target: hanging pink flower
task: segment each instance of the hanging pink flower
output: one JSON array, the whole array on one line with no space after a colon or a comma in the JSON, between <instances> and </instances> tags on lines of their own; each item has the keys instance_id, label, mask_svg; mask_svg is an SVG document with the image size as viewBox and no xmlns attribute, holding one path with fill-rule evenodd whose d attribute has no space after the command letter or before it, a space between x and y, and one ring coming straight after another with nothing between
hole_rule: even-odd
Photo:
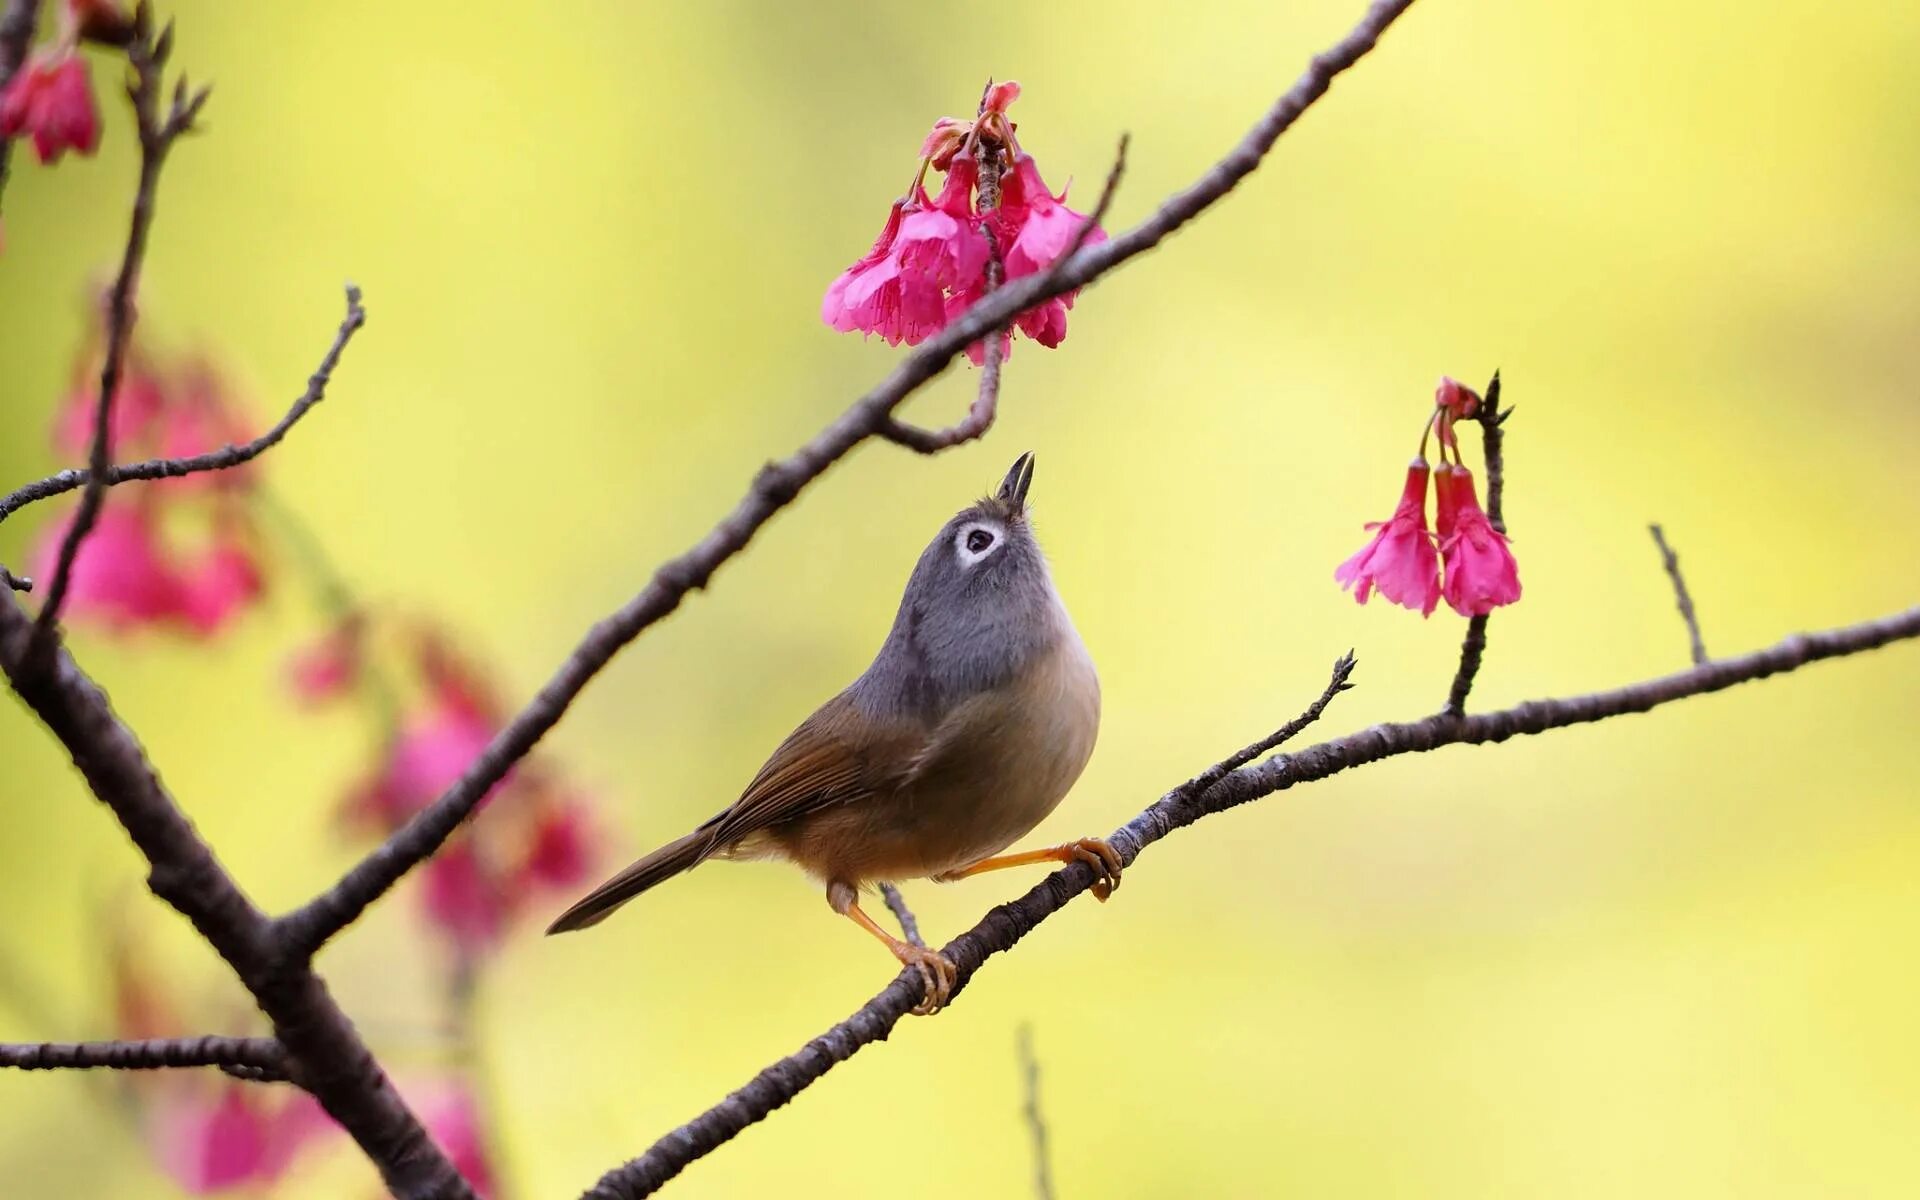
<instances>
[{"instance_id":1,"label":"hanging pink flower","mask_svg":"<svg viewBox=\"0 0 1920 1200\"><path fill-rule=\"evenodd\" d=\"M942 118L921 145L921 179L929 167L948 172L939 199L930 201L918 180L895 208L871 250L834 280L822 301L822 320L837 330L879 334L891 344L918 344L953 321L986 294L988 265L996 247L1008 282L1051 266L1086 229L1084 245L1105 241L1106 234L1048 190L1033 159L1019 149L1007 108L1020 94L1020 84L1010 81L990 86L975 119ZM1012 326L1044 347L1057 347L1067 334L1067 315L1076 297L1070 292L1041 303L1015 316ZM1009 156L993 208L985 209L978 193L981 152ZM966 348L974 363L984 362L984 344L978 341Z\"/></svg>"},{"instance_id":2,"label":"hanging pink flower","mask_svg":"<svg viewBox=\"0 0 1920 1200\"><path fill-rule=\"evenodd\" d=\"M468 837L450 843L423 865L424 886L423 901L426 914L435 927L450 938L458 952L471 958L495 947L502 938L508 917L509 898L501 880L495 879L478 857L475 839Z\"/></svg>"},{"instance_id":3,"label":"hanging pink flower","mask_svg":"<svg viewBox=\"0 0 1920 1200\"><path fill-rule=\"evenodd\" d=\"M907 216L922 212L931 202L919 191L912 203L896 202L882 231L869 252L835 279L823 299L822 319L836 330L848 332L857 330L882 337L889 345L917 344L945 324L942 288L917 270L904 269L896 246Z\"/></svg>"},{"instance_id":4,"label":"hanging pink flower","mask_svg":"<svg viewBox=\"0 0 1920 1200\"><path fill-rule=\"evenodd\" d=\"M317 705L350 691L358 682L364 662L365 648L365 620L361 614L353 612L319 638L298 650L289 659L286 670L287 685L297 700L306 705Z\"/></svg>"},{"instance_id":5,"label":"hanging pink flower","mask_svg":"<svg viewBox=\"0 0 1920 1200\"><path fill-rule=\"evenodd\" d=\"M1441 511L1448 514L1440 547L1445 573L1444 596L1451 608L1462 616L1482 616L1501 606L1516 602L1522 594L1517 568L1506 537L1493 528L1477 499L1471 471L1456 467L1438 479Z\"/></svg>"},{"instance_id":6,"label":"hanging pink flower","mask_svg":"<svg viewBox=\"0 0 1920 1200\"><path fill-rule=\"evenodd\" d=\"M0 138L14 138L31 135L38 160L44 164L56 161L69 149L91 156L97 148L101 128L86 64L78 55L69 51L37 54L17 71L4 93L0 93Z\"/></svg>"},{"instance_id":7,"label":"hanging pink flower","mask_svg":"<svg viewBox=\"0 0 1920 1200\"><path fill-rule=\"evenodd\" d=\"M378 832L398 827L449 787L484 749L492 736L493 725L465 707L441 702L404 724L375 776L356 790L346 814L369 823Z\"/></svg>"},{"instance_id":8,"label":"hanging pink flower","mask_svg":"<svg viewBox=\"0 0 1920 1200\"><path fill-rule=\"evenodd\" d=\"M127 1080L127 1093L138 1113L144 1138L155 1161L188 1193L198 1196L243 1189L258 1191L284 1177L300 1150L336 1128L318 1104L303 1092L195 1072L133 1073ZM140 958L126 930L113 928L114 954L110 965L118 1035L130 1039L179 1037L191 1026L160 982L161 974Z\"/></svg>"},{"instance_id":9,"label":"hanging pink flower","mask_svg":"<svg viewBox=\"0 0 1920 1200\"><path fill-rule=\"evenodd\" d=\"M476 816L421 868L421 905L429 924L459 956L471 960L497 947L513 922L543 890L576 887L595 867L588 836L587 803L544 763L524 761L487 793ZM342 810L350 822L380 835L397 828L444 793L483 752L501 723L500 711L486 683L437 631L420 631L415 649L427 700L402 725L373 774L350 793Z\"/></svg>"},{"instance_id":10,"label":"hanging pink flower","mask_svg":"<svg viewBox=\"0 0 1920 1200\"><path fill-rule=\"evenodd\" d=\"M903 219L894 251L901 271L941 289L959 289L980 280L990 257L986 239L974 225L971 196L977 180L978 164L969 154L953 158L939 198L915 210Z\"/></svg>"},{"instance_id":11,"label":"hanging pink flower","mask_svg":"<svg viewBox=\"0 0 1920 1200\"><path fill-rule=\"evenodd\" d=\"M444 1083L431 1088L410 1087L406 1091L430 1134L470 1185L484 1199L495 1194L496 1177L482 1128L478 1103L469 1087L458 1083Z\"/></svg>"},{"instance_id":12,"label":"hanging pink flower","mask_svg":"<svg viewBox=\"0 0 1920 1200\"><path fill-rule=\"evenodd\" d=\"M250 550L236 538L224 534L182 573L180 582L181 614L190 630L201 636L211 636L260 597L265 587L260 567Z\"/></svg>"},{"instance_id":13,"label":"hanging pink flower","mask_svg":"<svg viewBox=\"0 0 1920 1200\"><path fill-rule=\"evenodd\" d=\"M72 621L95 621L118 633L182 620L186 610L185 588L180 574L169 558L150 510L138 504L109 502L100 510L96 522L73 560L63 618ZM49 580L56 568L60 547L72 518L45 530L33 558L37 575Z\"/></svg>"},{"instance_id":14,"label":"hanging pink flower","mask_svg":"<svg viewBox=\"0 0 1920 1200\"><path fill-rule=\"evenodd\" d=\"M1009 280L1019 278L1050 267L1072 244L1082 228L1088 226L1091 218L1064 205L1065 193L1055 196L1050 192L1039 173L1035 160L1030 155L1020 154L1003 181L1002 213L1014 232L1005 256ZM1105 231L1095 224L1088 231L1084 245L1096 245L1108 239Z\"/></svg>"},{"instance_id":15,"label":"hanging pink flower","mask_svg":"<svg viewBox=\"0 0 1920 1200\"><path fill-rule=\"evenodd\" d=\"M334 1127L313 1098L288 1088L284 1091L236 1081L221 1081L210 1095L200 1081L182 1080L163 1095L156 1090L148 1110L147 1135L153 1154L164 1170L190 1195L207 1196L243 1188L262 1189L286 1176L299 1150Z\"/></svg>"},{"instance_id":16,"label":"hanging pink flower","mask_svg":"<svg viewBox=\"0 0 1920 1200\"><path fill-rule=\"evenodd\" d=\"M1357 603L1365 604L1375 588L1390 602L1430 615L1441 598L1438 557L1426 524L1425 503L1430 471L1425 459L1415 459L1409 467L1401 501L1388 521L1369 523L1365 528L1376 531L1368 544L1338 567L1334 576L1344 589L1352 587Z\"/></svg>"},{"instance_id":17,"label":"hanging pink flower","mask_svg":"<svg viewBox=\"0 0 1920 1200\"><path fill-rule=\"evenodd\" d=\"M205 360L193 359L170 376L166 399L153 422L153 456L168 458L184 458L207 453L249 440L251 436L221 374ZM244 491L258 482L258 460L219 471L195 473L159 481L152 486L181 491Z\"/></svg>"},{"instance_id":18,"label":"hanging pink flower","mask_svg":"<svg viewBox=\"0 0 1920 1200\"><path fill-rule=\"evenodd\" d=\"M589 811L587 805L570 796L564 796L539 816L533 832L531 846L521 869L525 882L555 889L567 889L586 881L594 866L594 859L589 842Z\"/></svg>"},{"instance_id":19,"label":"hanging pink flower","mask_svg":"<svg viewBox=\"0 0 1920 1200\"><path fill-rule=\"evenodd\" d=\"M161 382L138 361L130 361L116 388L108 422L110 454L119 459L152 456L153 435L169 402ZM82 460L90 453L96 423L99 382L99 363L90 359L76 377L75 384L54 421L53 444L58 451Z\"/></svg>"}]
</instances>

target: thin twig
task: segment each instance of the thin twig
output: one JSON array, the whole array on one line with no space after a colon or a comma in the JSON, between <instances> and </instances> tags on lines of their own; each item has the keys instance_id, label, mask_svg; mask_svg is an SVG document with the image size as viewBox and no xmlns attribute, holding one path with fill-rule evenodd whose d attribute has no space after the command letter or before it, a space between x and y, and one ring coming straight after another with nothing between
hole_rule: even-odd
<instances>
[{"instance_id":1,"label":"thin twig","mask_svg":"<svg viewBox=\"0 0 1920 1200\"><path fill-rule=\"evenodd\" d=\"M1130 143L1130 133L1123 133L1118 140L1114 159L1094 208L1076 231L1073 238L1065 250L1047 270L1048 277L1065 272L1069 263L1086 245L1093 234L1101 229L1114 201L1119 186L1125 174Z\"/></svg>"},{"instance_id":2,"label":"thin twig","mask_svg":"<svg viewBox=\"0 0 1920 1200\"><path fill-rule=\"evenodd\" d=\"M688 592L704 586L719 567L743 548L767 521L850 450L875 433L905 398L946 368L956 353L1040 301L1083 286L1152 248L1222 198L1258 167L1278 138L1328 90L1334 78L1372 50L1382 34L1414 0L1377 0L1343 41L1314 58L1306 71L1230 152L1188 188L1168 198L1148 219L1104 243L1088 246L1052 270L1013 281L987 295L905 358L886 378L788 459L762 467L742 502L696 545L656 570L650 583L621 609L595 625L537 695L503 727L457 781L318 898L283 918L292 944L308 954L317 949L445 842L492 788L561 718L577 696L622 647L677 608Z\"/></svg>"},{"instance_id":3,"label":"thin twig","mask_svg":"<svg viewBox=\"0 0 1920 1200\"><path fill-rule=\"evenodd\" d=\"M0 17L0 94L4 92L15 74L25 62L32 37L38 21L41 0L10 0ZM12 139L0 139L0 197L4 197L4 190L8 179Z\"/></svg>"},{"instance_id":4,"label":"thin twig","mask_svg":"<svg viewBox=\"0 0 1920 1200\"><path fill-rule=\"evenodd\" d=\"M1504 471L1503 448L1503 426L1513 409L1499 410L1501 380L1496 370L1486 390L1476 418L1481 426L1487 486L1486 511L1490 525L1503 536L1507 529L1503 516ZM1470 617L1463 641L1458 665L1443 712L1455 716L1462 715L1486 648L1489 613Z\"/></svg>"},{"instance_id":5,"label":"thin twig","mask_svg":"<svg viewBox=\"0 0 1920 1200\"><path fill-rule=\"evenodd\" d=\"M1017 1036L1018 1053L1022 1068L1024 1097L1023 1113L1029 1130L1033 1156L1034 1188L1036 1200L1054 1200L1048 1134L1040 1099L1040 1066L1033 1046L1031 1025L1023 1023L1019 1028Z\"/></svg>"},{"instance_id":6,"label":"thin twig","mask_svg":"<svg viewBox=\"0 0 1920 1200\"><path fill-rule=\"evenodd\" d=\"M903 938L912 945L924 948L926 944L919 929L916 918L906 903L898 888L892 882L882 882L880 887L884 900L901 927Z\"/></svg>"},{"instance_id":7,"label":"thin twig","mask_svg":"<svg viewBox=\"0 0 1920 1200\"><path fill-rule=\"evenodd\" d=\"M185 1038L69 1043L0 1044L0 1068L27 1070L86 1069L145 1070L209 1067L242 1071L248 1079L260 1081L287 1081L289 1065L284 1049L273 1038L206 1036Z\"/></svg>"},{"instance_id":8,"label":"thin twig","mask_svg":"<svg viewBox=\"0 0 1920 1200\"><path fill-rule=\"evenodd\" d=\"M1609 691L1526 703L1503 711L1460 717L1440 713L1414 722L1379 725L1226 774L1202 794L1188 795L1175 788L1107 839L1129 865L1149 845L1212 814L1382 758L1464 744L1476 745L1614 718L1799 669L1813 662L1863 653L1897 641L1920 638L1920 606L1881 618L1823 632L1795 635L1767 649ZM774 1063L700 1116L662 1137L641 1156L607 1173L586 1195L591 1200L627 1200L650 1195L690 1165L781 1106L866 1045L883 1039L922 1000L923 984L917 972L904 971L862 1007L791 1055ZM957 997L988 958L1007 950L1096 881L1092 867L1077 862L1053 873L1019 898L992 908L973 928L942 948L958 969Z\"/></svg>"},{"instance_id":9,"label":"thin twig","mask_svg":"<svg viewBox=\"0 0 1920 1200\"><path fill-rule=\"evenodd\" d=\"M22 592L31 592L35 585L34 580L29 577L16 576L4 566L0 564L0 586L8 590Z\"/></svg>"},{"instance_id":10,"label":"thin twig","mask_svg":"<svg viewBox=\"0 0 1920 1200\"><path fill-rule=\"evenodd\" d=\"M79 548L93 528L102 507L111 466L111 415L136 317L133 298L154 215L159 174L175 139L188 130L206 96L204 89L190 97L179 89L164 119L159 110L164 68L171 42L170 25L157 39L151 36L149 8L143 3L136 11L136 33L126 49L133 77L129 87L141 149L141 163L126 245L108 303L106 342L89 457L88 477L77 512L63 536L30 647L32 660L40 658L52 641Z\"/></svg>"},{"instance_id":11,"label":"thin twig","mask_svg":"<svg viewBox=\"0 0 1920 1200\"><path fill-rule=\"evenodd\" d=\"M112 465L104 477L104 488L132 481L164 479L234 468L248 462L279 443L299 420L324 399L332 374L353 334L364 325L366 317L359 288L349 283L346 289L347 312L333 341L302 393L278 422L252 441L195 455ZM91 469L68 469L21 487L0 498L0 522L27 505L86 486L94 480Z\"/></svg>"},{"instance_id":12,"label":"thin twig","mask_svg":"<svg viewBox=\"0 0 1920 1200\"><path fill-rule=\"evenodd\" d=\"M1221 779L1286 742L1317 720L1337 695L1353 686L1349 681L1357 662L1351 649L1334 663L1328 684L1320 696L1299 715L1269 735L1247 746L1208 768L1175 790L1177 794L1196 795L1205 792Z\"/></svg>"},{"instance_id":13,"label":"thin twig","mask_svg":"<svg viewBox=\"0 0 1920 1200\"><path fill-rule=\"evenodd\" d=\"M1680 567L1677 555L1670 547L1660 524L1652 523L1648 528L1660 552L1664 568L1670 579L1674 590L1678 610L1686 626L1690 643L1691 661L1697 665L1709 661L1694 606Z\"/></svg>"}]
</instances>

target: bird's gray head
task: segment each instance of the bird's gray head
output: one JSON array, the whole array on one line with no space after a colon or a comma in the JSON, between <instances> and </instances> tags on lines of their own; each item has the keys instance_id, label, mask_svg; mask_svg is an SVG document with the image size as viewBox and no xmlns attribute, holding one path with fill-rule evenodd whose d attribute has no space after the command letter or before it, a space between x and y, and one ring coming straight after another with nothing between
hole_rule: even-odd
<instances>
[{"instance_id":1,"label":"bird's gray head","mask_svg":"<svg viewBox=\"0 0 1920 1200\"><path fill-rule=\"evenodd\" d=\"M932 715L966 696L1003 684L1058 638L1062 616L1044 555L1033 537L1028 519L1027 497L1033 474L1033 455L1027 452L1015 462L996 491L953 516L923 551L909 580L894 625L878 656L854 688L857 698L878 708Z\"/></svg>"}]
</instances>

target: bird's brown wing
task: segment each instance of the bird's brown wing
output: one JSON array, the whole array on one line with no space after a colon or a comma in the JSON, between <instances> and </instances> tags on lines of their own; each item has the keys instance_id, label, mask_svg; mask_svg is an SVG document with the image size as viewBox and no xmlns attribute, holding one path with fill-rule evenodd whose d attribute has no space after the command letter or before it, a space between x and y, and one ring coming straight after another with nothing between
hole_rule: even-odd
<instances>
[{"instance_id":1,"label":"bird's brown wing","mask_svg":"<svg viewBox=\"0 0 1920 1200\"><path fill-rule=\"evenodd\" d=\"M883 795L901 786L929 740L929 730L912 721L877 721L857 711L844 693L821 707L780 745L733 805L700 827L709 837L709 851L736 844L749 836L827 807Z\"/></svg>"},{"instance_id":2,"label":"bird's brown wing","mask_svg":"<svg viewBox=\"0 0 1920 1200\"><path fill-rule=\"evenodd\" d=\"M929 741L928 730L912 722L876 722L859 713L844 694L822 706L781 744L735 803L692 832L644 856L561 914L547 932L565 932L595 925L633 897L760 832L828 806L886 795L899 787Z\"/></svg>"}]
</instances>

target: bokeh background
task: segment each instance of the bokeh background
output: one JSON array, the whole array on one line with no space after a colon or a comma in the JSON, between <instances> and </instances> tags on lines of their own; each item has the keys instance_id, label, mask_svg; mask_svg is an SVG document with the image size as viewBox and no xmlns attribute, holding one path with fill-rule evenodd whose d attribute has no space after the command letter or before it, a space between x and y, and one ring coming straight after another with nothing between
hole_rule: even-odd
<instances>
[{"instance_id":1,"label":"bokeh background","mask_svg":"<svg viewBox=\"0 0 1920 1200\"><path fill-rule=\"evenodd\" d=\"M866 665L925 537L1031 447L1043 541L1105 682L1106 722L1091 769L1035 841L1108 831L1185 776L1297 711L1349 645L1362 665L1322 731L1430 712L1444 696L1463 622L1350 602L1329 574L1392 503L1437 376L1505 374L1511 403L1508 511L1527 596L1495 619L1478 705L1605 687L1684 666L1686 641L1645 525L1666 522L1718 653L1914 603L1920 289L1920 8L1789 0L1656 4L1423 2L1218 211L1083 295L1063 349L1017 348L992 436L932 461L879 445L856 451L677 614L617 659L549 740L554 759L598 797L610 861L680 833L728 801L787 729ZM987 971L951 1012L901 1028L674 1184L675 1196L1022 1196L1030 1185L1015 1028L1033 1025L1061 1196L1909 1196L1920 1187L1920 870L1920 657L1902 647L1594 728L1392 761L1213 819L1151 850L1112 905L1077 904ZM734 502L757 465L809 436L898 357L818 323L819 292L869 242L933 118L968 109L989 74L1026 85L1014 115L1050 180L1089 200L1124 129L1135 141L1112 224L1130 224L1209 164L1357 14L1359 4L450 4L180 2L177 65L217 84L205 128L168 166L143 293L145 338L218 356L265 422L298 393L337 321L342 280L363 285L372 316L326 400L266 468L365 597L446 617L518 703L583 633ZM864 1001L893 968L792 870L717 863L663 889L590 936L544 941L529 921L480 981L480 1020L508 1197L569 1196ZM285 655L317 630L316 608L289 574L266 606L217 643L77 633L74 640L201 827L262 905L292 906L352 860L330 813L371 752L361 724L297 711L281 684ZM178 920L139 890L139 858L38 725L10 698L0 709L0 1038L108 1035L106 912L128 923L210 1028L244 1028L245 999ZM85 326L85 293L116 261L135 166L124 103L111 99L101 155L48 169L17 160L0 263L0 479L25 480L60 466L45 436ZM106 1084L80 1076L0 1076L0 1192L22 1197L174 1195ZM435 1055L416 906L384 902L321 960L337 991L398 1069ZM1001 875L907 894L940 940L1031 880ZM306 1157L286 1197L368 1194L373 1173L342 1139ZM909 406L930 424L958 416L974 380L963 366ZM18 564L52 504L0 527L0 558Z\"/></svg>"}]
</instances>

